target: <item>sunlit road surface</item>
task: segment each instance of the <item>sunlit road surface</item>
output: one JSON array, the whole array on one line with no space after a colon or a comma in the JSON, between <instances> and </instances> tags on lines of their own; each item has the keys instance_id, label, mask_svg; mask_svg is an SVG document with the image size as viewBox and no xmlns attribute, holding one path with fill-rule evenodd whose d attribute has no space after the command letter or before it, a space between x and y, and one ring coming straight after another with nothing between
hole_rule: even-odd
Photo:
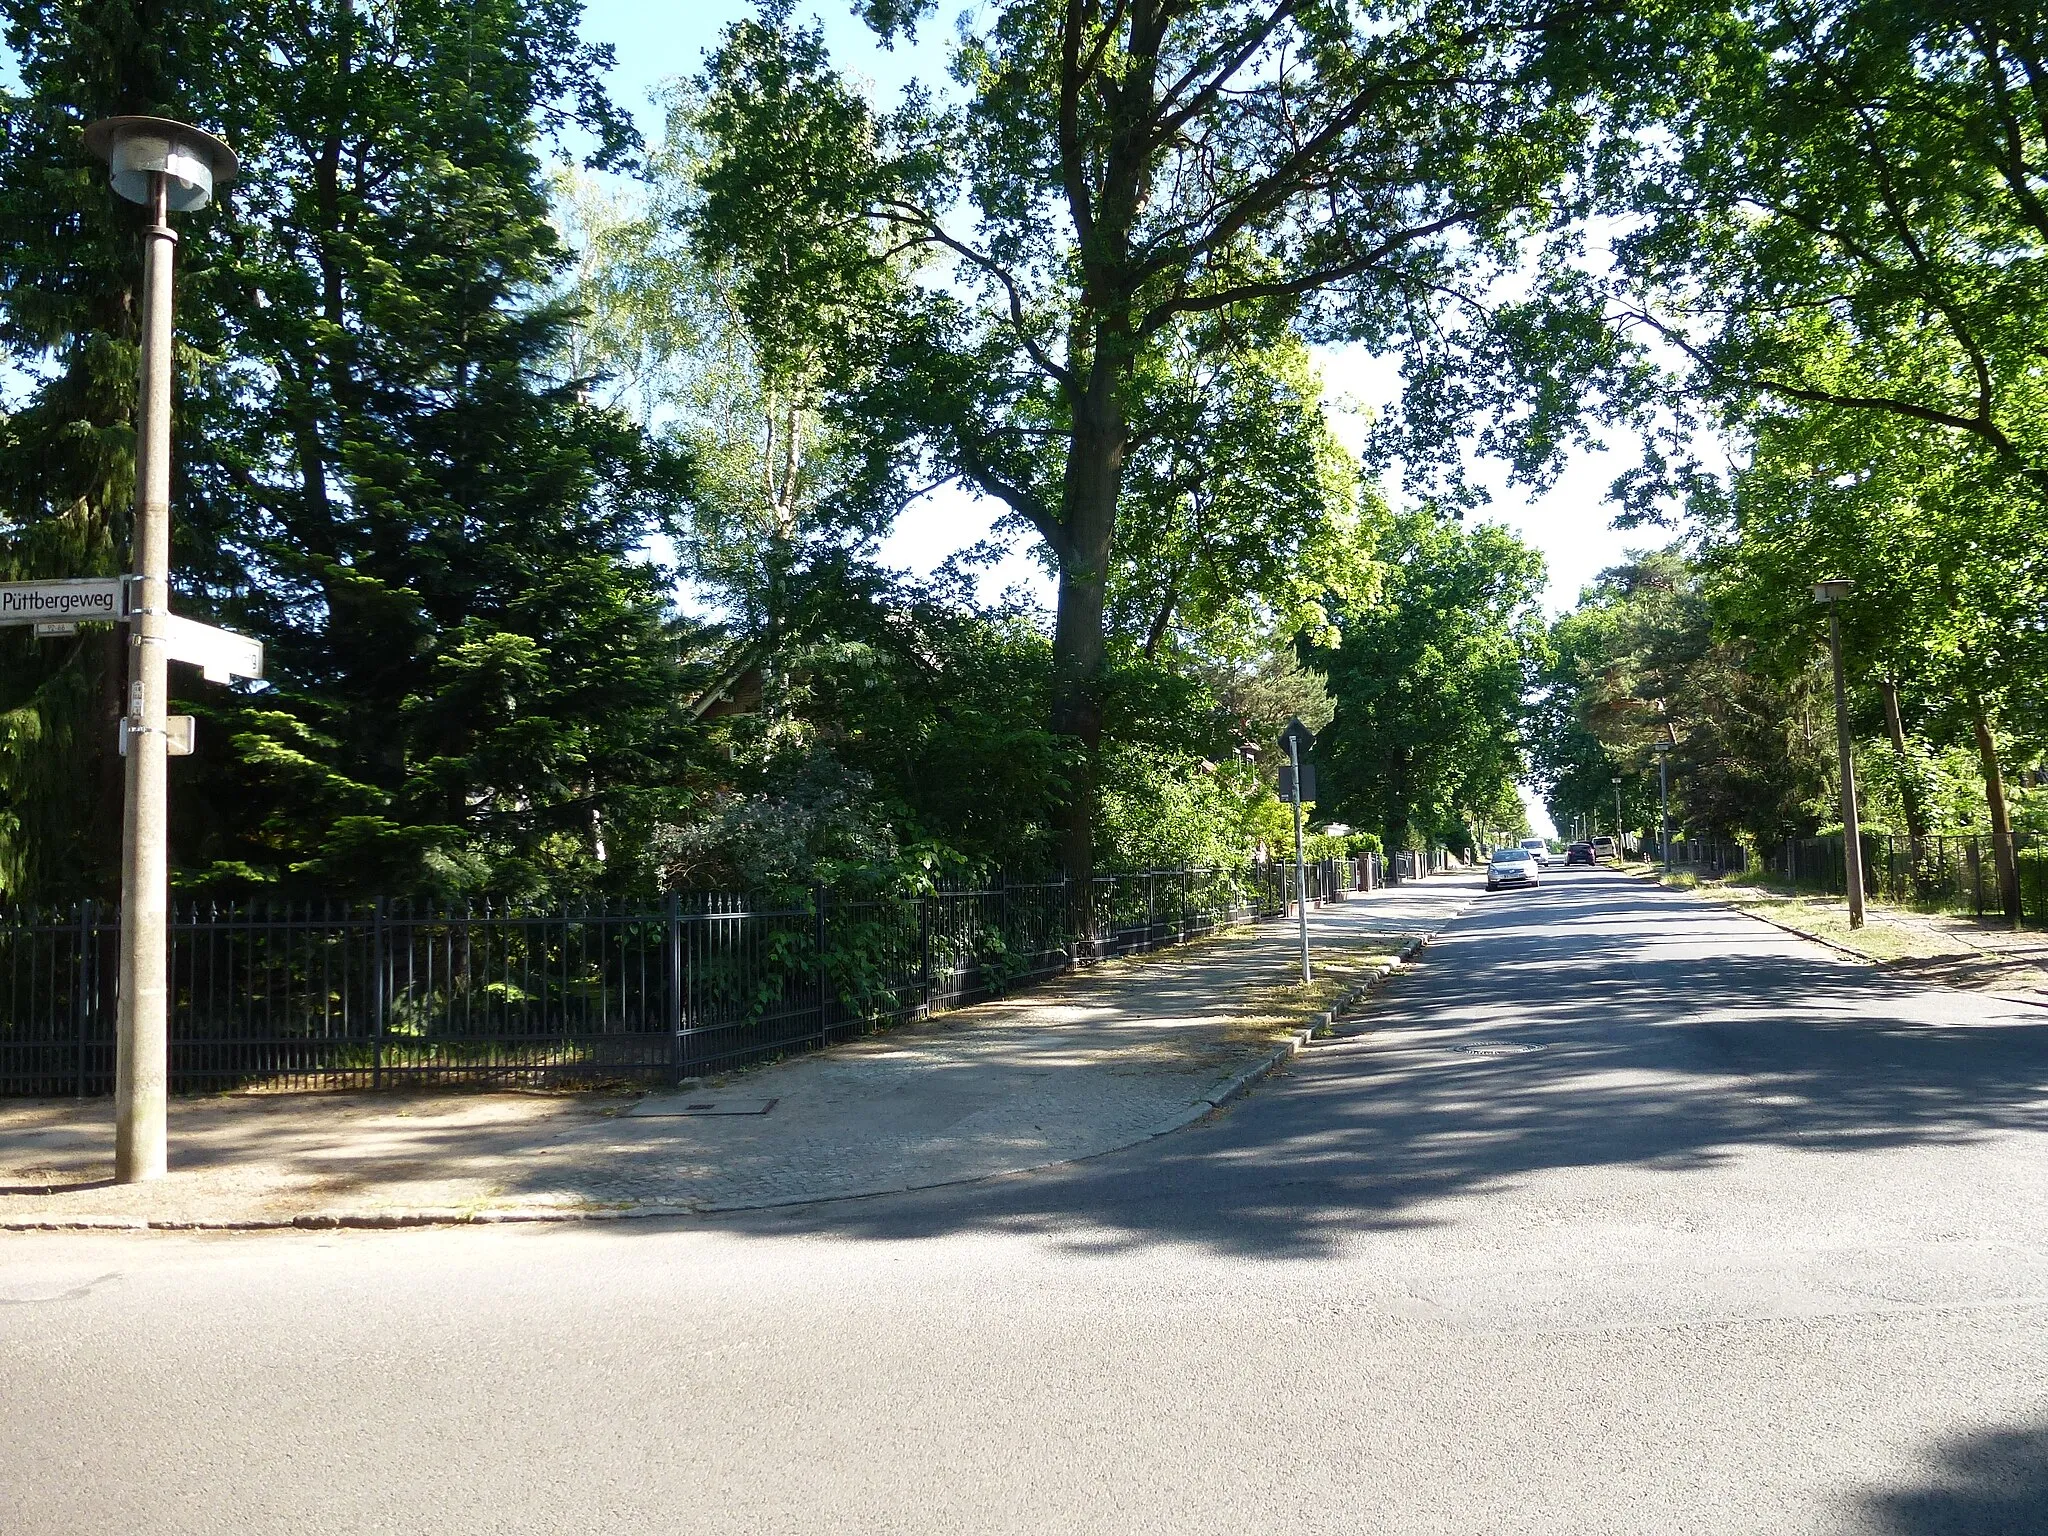
<instances>
[{"instance_id":1,"label":"sunlit road surface","mask_svg":"<svg viewBox=\"0 0 2048 1536\"><path fill-rule=\"evenodd\" d=\"M0 1532L548 1532L2019 1531L2048 1529L2048 1011L1893 982L1743 917L1603 871L1552 870L1539 890L1484 897L1372 1005L1373 1033L1313 1051L1227 1112L1182 1133L1088 1164L974 1186L716 1221L416 1233L0 1238Z\"/></svg>"}]
</instances>

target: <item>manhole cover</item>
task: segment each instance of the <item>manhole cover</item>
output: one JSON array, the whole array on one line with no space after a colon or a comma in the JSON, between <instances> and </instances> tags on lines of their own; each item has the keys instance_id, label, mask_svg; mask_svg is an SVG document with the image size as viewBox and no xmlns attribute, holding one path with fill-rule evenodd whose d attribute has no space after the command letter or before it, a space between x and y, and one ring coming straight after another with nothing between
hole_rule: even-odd
<instances>
[{"instance_id":1,"label":"manhole cover","mask_svg":"<svg viewBox=\"0 0 2048 1536\"><path fill-rule=\"evenodd\" d=\"M1484 1056L1501 1057L1533 1052L1541 1049L1540 1045L1521 1043L1504 1043L1458 1045L1451 1048L1457 1052Z\"/></svg>"},{"instance_id":2,"label":"manhole cover","mask_svg":"<svg viewBox=\"0 0 2048 1536\"><path fill-rule=\"evenodd\" d=\"M725 1116L752 1116L765 1115L776 1105L778 1099L726 1099L710 1098L699 1095L680 1094L646 1098L627 1112L634 1117Z\"/></svg>"}]
</instances>

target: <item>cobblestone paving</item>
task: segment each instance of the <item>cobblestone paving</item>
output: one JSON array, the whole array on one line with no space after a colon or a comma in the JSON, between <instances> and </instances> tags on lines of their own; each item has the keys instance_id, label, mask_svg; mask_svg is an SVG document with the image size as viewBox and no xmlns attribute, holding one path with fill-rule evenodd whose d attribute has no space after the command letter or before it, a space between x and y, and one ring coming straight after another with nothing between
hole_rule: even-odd
<instances>
[{"instance_id":1,"label":"cobblestone paving","mask_svg":"<svg viewBox=\"0 0 2048 1536\"><path fill-rule=\"evenodd\" d=\"M715 1210L872 1194L993 1175L1113 1150L1183 1121L1301 1019L1275 1017L1296 960L1293 925L1274 924L1092 969L1015 996L670 1095L297 1095L175 1101L172 1116L172 1178L154 1186L112 1186L110 1105L103 1101L0 1105L0 1222L98 1220L228 1222L432 1212L489 1214L650 1209ZM1473 882L1453 877L1355 898L1312 915L1312 942L1324 952L1379 955L1440 926L1473 894ZM730 1109L773 1099L768 1113L662 1113L708 1102Z\"/></svg>"}]
</instances>

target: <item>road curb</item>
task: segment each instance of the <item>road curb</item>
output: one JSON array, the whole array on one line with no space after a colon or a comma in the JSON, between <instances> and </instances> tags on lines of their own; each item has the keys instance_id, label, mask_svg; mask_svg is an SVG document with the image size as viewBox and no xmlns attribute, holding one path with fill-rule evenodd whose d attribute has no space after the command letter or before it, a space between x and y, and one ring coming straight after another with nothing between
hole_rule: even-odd
<instances>
[{"instance_id":1,"label":"road curb","mask_svg":"<svg viewBox=\"0 0 2048 1536\"><path fill-rule=\"evenodd\" d=\"M487 1210L441 1207L365 1213L310 1213L287 1217L208 1220L133 1218L29 1218L0 1220L0 1232L212 1232L394 1230L434 1227L557 1224L697 1217L835 1203L988 1182L1090 1161L1184 1129L1232 1103L1333 1027L1388 977L1405 968L1466 906L1460 905L1432 930L1409 939L1391 960L1378 965L1370 976L1353 986L1333 1008L1315 1015L1313 1022L1173 1116L1126 1142L1037 1164L950 1179L833 1194L802 1195L767 1201L594 1208Z\"/></svg>"},{"instance_id":2,"label":"road curb","mask_svg":"<svg viewBox=\"0 0 2048 1536\"><path fill-rule=\"evenodd\" d=\"M1825 938L1812 934L1754 910L1723 900L1716 903L1727 909L1748 917L1873 968L1881 968L1883 963L1876 958Z\"/></svg>"},{"instance_id":3,"label":"road curb","mask_svg":"<svg viewBox=\"0 0 2048 1536\"><path fill-rule=\"evenodd\" d=\"M1355 1039L1366 1032L1362 1027L1338 1028L1343 1020L1360 1006L1372 991L1412 964L1416 956L1433 941L1444 925L1411 940L1398 951L1394 958L1375 967L1371 975L1353 987L1339 1003L1317 1034L1316 1044L1329 1044ZM1466 909L1461 906L1444 921L1446 926Z\"/></svg>"}]
</instances>

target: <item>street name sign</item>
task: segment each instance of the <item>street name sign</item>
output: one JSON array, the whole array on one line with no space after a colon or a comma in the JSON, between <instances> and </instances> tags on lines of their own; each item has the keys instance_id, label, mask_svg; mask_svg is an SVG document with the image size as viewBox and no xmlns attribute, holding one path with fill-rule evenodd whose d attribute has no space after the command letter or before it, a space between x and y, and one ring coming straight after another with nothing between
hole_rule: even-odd
<instances>
[{"instance_id":1,"label":"street name sign","mask_svg":"<svg viewBox=\"0 0 2048 1536\"><path fill-rule=\"evenodd\" d=\"M0 583L0 625L46 624L74 624L80 621L117 621L124 618L122 596L124 578L114 577Z\"/></svg>"},{"instance_id":2,"label":"street name sign","mask_svg":"<svg viewBox=\"0 0 2048 1536\"><path fill-rule=\"evenodd\" d=\"M226 682L232 676L260 680L263 670L263 647L260 641L173 615L166 615L167 656L172 660L199 666L207 681Z\"/></svg>"}]
</instances>

